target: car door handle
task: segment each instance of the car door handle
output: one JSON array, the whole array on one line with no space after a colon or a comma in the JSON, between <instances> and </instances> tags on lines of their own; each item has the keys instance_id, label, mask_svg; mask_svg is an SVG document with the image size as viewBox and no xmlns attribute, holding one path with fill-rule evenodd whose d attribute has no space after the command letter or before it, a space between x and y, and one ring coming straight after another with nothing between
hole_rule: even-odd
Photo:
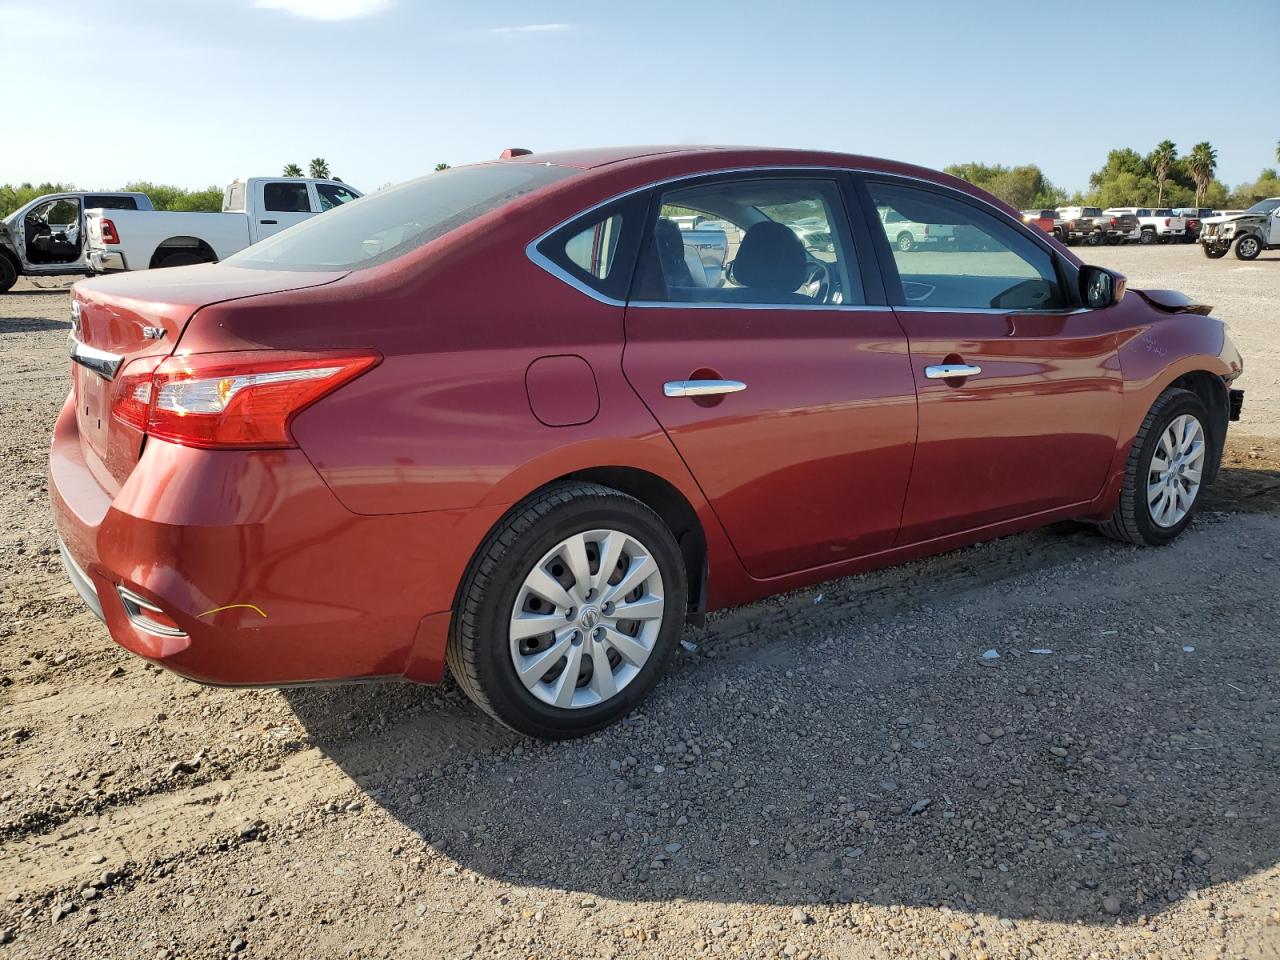
<instances>
[{"instance_id":1,"label":"car door handle","mask_svg":"<svg viewBox=\"0 0 1280 960\"><path fill-rule=\"evenodd\" d=\"M712 396L739 392L746 389L746 383L733 380L678 380L665 382L663 390L666 397L689 397Z\"/></svg>"},{"instance_id":2,"label":"car door handle","mask_svg":"<svg viewBox=\"0 0 1280 960\"><path fill-rule=\"evenodd\" d=\"M966 364L942 364L926 366L924 375L929 379L947 379L971 377L980 374L982 370L981 366Z\"/></svg>"},{"instance_id":3,"label":"car door handle","mask_svg":"<svg viewBox=\"0 0 1280 960\"><path fill-rule=\"evenodd\" d=\"M265 219L259 221L261 225L275 225L279 222L274 219Z\"/></svg>"}]
</instances>

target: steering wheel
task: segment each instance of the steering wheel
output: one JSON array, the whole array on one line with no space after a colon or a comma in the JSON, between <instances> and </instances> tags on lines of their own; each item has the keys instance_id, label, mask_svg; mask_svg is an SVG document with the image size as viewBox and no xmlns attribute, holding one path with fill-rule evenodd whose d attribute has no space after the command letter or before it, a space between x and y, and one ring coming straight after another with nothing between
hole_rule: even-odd
<instances>
[{"instance_id":1,"label":"steering wheel","mask_svg":"<svg viewBox=\"0 0 1280 960\"><path fill-rule=\"evenodd\" d=\"M815 303L828 304L833 285L831 272L823 261L810 257L807 261L805 278L797 291L802 294L813 299Z\"/></svg>"}]
</instances>

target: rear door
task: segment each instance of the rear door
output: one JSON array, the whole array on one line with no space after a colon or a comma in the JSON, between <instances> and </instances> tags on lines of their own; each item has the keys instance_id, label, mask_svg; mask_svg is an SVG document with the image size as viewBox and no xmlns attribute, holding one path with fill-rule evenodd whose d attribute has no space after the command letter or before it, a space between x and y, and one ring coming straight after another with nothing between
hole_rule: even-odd
<instances>
[{"instance_id":1,"label":"rear door","mask_svg":"<svg viewBox=\"0 0 1280 960\"><path fill-rule=\"evenodd\" d=\"M1014 219L959 192L890 177L868 176L864 182L872 222L890 208L908 219L949 225L973 239L961 248L943 247L907 252L881 247L886 289L909 339L912 370L919 401L919 433L899 544L918 542L1093 499L1101 491L1115 447L1120 415L1121 381L1115 338L1107 312L1079 309L1049 244Z\"/></svg>"},{"instance_id":2,"label":"rear door","mask_svg":"<svg viewBox=\"0 0 1280 960\"><path fill-rule=\"evenodd\" d=\"M626 318L624 373L672 441L711 504L749 574L760 579L840 561L890 547L895 539L910 469L916 425L916 401L905 337L883 294L869 255L868 227L849 228L840 175L789 171L709 177L666 188L654 197ZM732 224L742 235L725 270L690 271L676 217L694 214Z\"/></svg>"},{"instance_id":3,"label":"rear door","mask_svg":"<svg viewBox=\"0 0 1280 960\"><path fill-rule=\"evenodd\" d=\"M255 229L250 233L254 242L263 239L310 217L313 212L312 200L307 181L287 178L280 180L259 181Z\"/></svg>"}]
</instances>

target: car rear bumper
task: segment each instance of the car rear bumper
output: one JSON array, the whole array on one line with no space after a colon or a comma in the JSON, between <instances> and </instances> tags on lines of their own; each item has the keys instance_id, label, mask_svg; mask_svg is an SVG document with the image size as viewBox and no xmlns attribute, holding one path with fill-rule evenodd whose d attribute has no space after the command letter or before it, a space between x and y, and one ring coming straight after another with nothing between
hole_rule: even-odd
<instances>
[{"instance_id":1,"label":"car rear bumper","mask_svg":"<svg viewBox=\"0 0 1280 960\"><path fill-rule=\"evenodd\" d=\"M123 271L127 269L126 263L122 253L115 251L91 251L88 257L89 268L95 273L101 273Z\"/></svg>"},{"instance_id":2,"label":"car rear bumper","mask_svg":"<svg viewBox=\"0 0 1280 960\"><path fill-rule=\"evenodd\" d=\"M50 494L68 576L88 606L104 621L113 639L127 650L194 680L221 685L273 685L397 675L432 683L441 677L452 599L473 550L504 507L375 517L353 514L339 503L301 450L207 451L151 440L129 478L113 497L99 482L82 449L70 401L58 419L50 452Z\"/></svg>"}]
</instances>

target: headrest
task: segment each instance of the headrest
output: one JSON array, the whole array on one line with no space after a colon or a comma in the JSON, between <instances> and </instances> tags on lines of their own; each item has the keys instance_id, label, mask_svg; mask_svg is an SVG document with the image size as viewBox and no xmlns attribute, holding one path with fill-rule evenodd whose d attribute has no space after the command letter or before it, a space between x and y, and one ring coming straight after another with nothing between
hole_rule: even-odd
<instances>
[{"instance_id":1,"label":"headrest","mask_svg":"<svg viewBox=\"0 0 1280 960\"><path fill-rule=\"evenodd\" d=\"M745 233L733 265L733 278L743 286L774 292L794 292L805 280L807 261L804 245L791 229L777 222L763 221L751 226Z\"/></svg>"}]
</instances>

